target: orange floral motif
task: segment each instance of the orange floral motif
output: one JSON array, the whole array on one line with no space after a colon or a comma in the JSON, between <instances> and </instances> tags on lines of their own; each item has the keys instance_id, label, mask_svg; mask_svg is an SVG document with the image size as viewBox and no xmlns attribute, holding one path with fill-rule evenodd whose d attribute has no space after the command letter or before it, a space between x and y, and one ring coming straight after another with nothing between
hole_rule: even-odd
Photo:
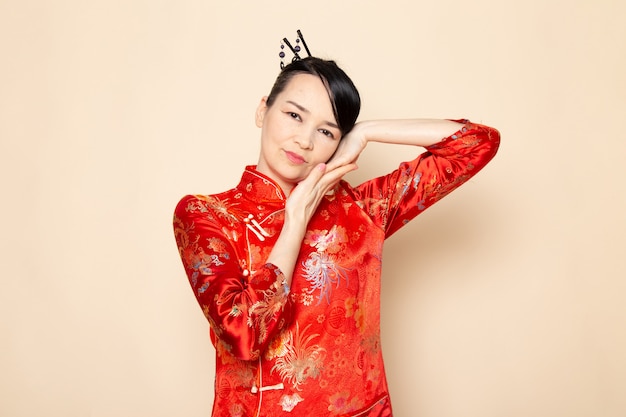
<instances>
[{"instance_id":1,"label":"orange floral motif","mask_svg":"<svg viewBox=\"0 0 626 417\"><path fill-rule=\"evenodd\" d=\"M328 411L334 414L344 414L358 409L358 398L351 396L350 391L341 391L343 392L338 392L331 396L330 395L329 402Z\"/></svg>"},{"instance_id":2,"label":"orange floral motif","mask_svg":"<svg viewBox=\"0 0 626 417\"><path fill-rule=\"evenodd\" d=\"M227 344L219 339L215 346L217 355L219 357L220 357L222 364L232 364L237 362L237 359L227 353L230 352L230 346L226 345Z\"/></svg>"},{"instance_id":3,"label":"orange floral motif","mask_svg":"<svg viewBox=\"0 0 626 417\"><path fill-rule=\"evenodd\" d=\"M227 246L225 242L218 238L214 237L208 239L208 247L215 252L219 253L223 253L227 251Z\"/></svg>"},{"instance_id":4,"label":"orange floral motif","mask_svg":"<svg viewBox=\"0 0 626 417\"><path fill-rule=\"evenodd\" d=\"M335 338L335 344L338 345L343 345L346 341L347 337L345 333L343 333L338 336L338 337Z\"/></svg>"},{"instance_id":5,"label":"orange floral motif","mask_svg":"<svg viewBox=\"0 0 626 417\"><path fill-rule=\"evenodd\" d=\"M273 360L274 358L283 356L288 353L287 344L290 340L289 333L285 331L283 331L272 340L269 345L265 353L265 358L268 360Z\"/></svg>"},{"instance_id":6,"label":"orange floral motif","mask_svg":"<svg viewBox=\"0 0 626 417\"><path fill-rule=\"evenodd\" d=\"M244 409L242 405L243 404L232 404L229 410L231 417L242 417L244 414Z\"/></svg>"},{"instance_id":7,"label":"orange floral motif","mask_svg":"<svg viewBox=\"0 0 626 417\"><path fill-rule=\"evenodd\" d=\"M345 316L347 318L351 317L354 313L354 307L356 303L356 298L354 297L350 297L345 300L345 307L346 311Z\"/></svg>"},{"instance_id":8,"label":"orange floral motif","mask_svg":"<svg viewBox=\"0 0 626 417\"><path fill-rule=\"evenodd\" d=\"M361 308L359 307L355 312L354 316L355 324L357 328L362 333L366 332L365 331L366 321L366 316L365 311Z\"/></svg>"},{"instance_id":9,"label":"orange floral motif","mask_svg":"<svg viewBox=\"0 0 626 417\"><path fill-rule=\"evenodd\" d=\"M267 325L276 315L279 311L283 309L288 295L284 292L283 283L276 281L270 289L262 291L264 295L263 300L258 301L252 305L249 309L248 325L258 329L258 340L260 343L266 340L268 336L267 329Z\"/></svg>"},{"instance_id":10,"label":"orange floral motif","mask_svg":"<svg viewBox=\"0 0 626 417\"><path fill-rule=\"evenodd\" d=\"M304 244L306 244L316 248L320 252L328 251L330 253L335 253L341 250L341 245L348 241L348 240L345 228L340 226L335 225L329 230L313 230L306 233L304 240Z\"/></svg>"},{"instance_id":11,"label":"orange floral motif","mask_svg":"<svg viewBox=\"0 0 626 417\"><path fill-rule=\"evenodd\" d=\"M211 209L221 217L227 220L232 224L240 222L239 220L230 210L231 205L227 199L223 201L216 197L208 196L204 196L200 197L203 198Z\"/></svg>"}]
</instances>

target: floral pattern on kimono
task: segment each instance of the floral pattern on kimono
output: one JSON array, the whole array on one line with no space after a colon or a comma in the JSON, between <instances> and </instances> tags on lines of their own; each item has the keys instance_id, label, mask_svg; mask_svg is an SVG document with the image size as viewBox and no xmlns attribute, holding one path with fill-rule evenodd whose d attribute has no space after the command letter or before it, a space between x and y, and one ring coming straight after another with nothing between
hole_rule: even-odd
<instances>
[{"instance_id":1,"label":"floral pattern on kimono","mask_svg":"<svg viewBox=\"0 0 626 417\"><path fill-rule=\"evenodd\" d=\"M465 121L461 129L390 173L353 187L343 180L323 199L308 226L300 251L290 289L280 268L265 262L282 228L286 196L277 184L251 166L246 168L237 187L217 195L186 195L175 208L174 231L180 256L195 296L210 325L212 340L216 348L216 372L213 417L254 416L274 417L289 414L301 416L392 416L380 342L380 278L383 241L412 219L473 176L493 158L499 146L499 133L493 128Z\"/></svg>"}]
</instances>

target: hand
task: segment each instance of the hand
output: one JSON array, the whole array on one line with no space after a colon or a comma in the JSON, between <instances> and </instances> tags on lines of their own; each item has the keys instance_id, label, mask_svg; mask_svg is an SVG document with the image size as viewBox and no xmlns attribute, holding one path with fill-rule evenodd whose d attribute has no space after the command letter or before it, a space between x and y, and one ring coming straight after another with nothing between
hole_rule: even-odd
<instances>
[{"instance_id":1,"label":"hand","mask_svg":"<svg viewBox=\"0 0 626 417\"><path fill-rule=\"evenodd\" d=\"M346 136L342 138L336 151L327 164L327 170L331 171L339 167L349 164L355 163L367 144L367 140L364 133L364 122L359 122L354 127Z\"/></svg>"},{"instance_id":2,"label":"hand","mask_svg":"<svg viewBox=\"0 0 626 417\"><path fill-rule=\"evenodd\" d=\"M288 285L291 285L296 262L308 223L315 212L324 195L348 172L356 168L356 164L349 164L329 171L326 165L322 163L315 167L304 180L299 183L291 192L286 202L285 211L285 221L280 234L266 262L276 265L283 273Z\"/></svg>"},{"instance_id":3,"label":"hand","mask_svg":"<svg viewBox=\"0 0 626 417\"><path fill-rule=\"evenodd\" d=\"M335 186L344 175L351 171L356 169L357 165L353 163L349 163L330 170L327 164L319 164L310 172L306 179L302 181L293 189L286 202L286 211L287 219L295 219L303 222L302 226L306 227L309 221L316 210L323 197Z\"/></svg>"}]
</instances>

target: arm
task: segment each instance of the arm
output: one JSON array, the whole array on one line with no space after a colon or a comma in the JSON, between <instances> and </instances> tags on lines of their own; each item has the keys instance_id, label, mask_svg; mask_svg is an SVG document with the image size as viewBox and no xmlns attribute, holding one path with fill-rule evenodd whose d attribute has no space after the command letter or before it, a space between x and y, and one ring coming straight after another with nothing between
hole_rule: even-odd
<instances>
[{"instance_id":1,"label":"arm","mask_svg":"<svg viewBox=\"0 0 626 417\"><path fill-rule=\"evenodd\" d=\"M253 360L262 354L272 337L292 320L292 304L289 300L289 288L308 222L324 195L344 174L355 167L352 163L327 173L325 164L319 164L310 175L293 189L286 202L284 223L278 238L273 247L260 247L257 255L264 265L256 271L243 270L238 256L246 257L246 253L239 253L232 240L237 240L234 224L240 221L225 210L225 203L211 197L186 196L177 205L174 217L174 231L180 255L195 296L221 345L238 359Z\"/></svg>"},{"instance_id":2,"label":"arm","mask_svg":"<svg viewBox=\"0 0 626 417\"><path fill-rule=\"evenodd\" d=\"M361 200L364 208L389 236L417 215L468 180L485 166L495 155L499 146L500 136L496 129L466 121L461 122L420 120L411 121L365 122L364 131L357 130L354 137L351 132L345 139L350 140L342 150L342 154L337 153L329 163L339 163L356 158L364 146L373 139L387 143L412 144L425 147L426 151L419 155L412 161L404 162L392 173L366 182L355 189L357 199Z\"/></svg>"},{"instance_id":3,"label":"arm","mask_svg":"<svg viewBox=\"0 0 626 417\"><path fill-rule=\"evenodd\" d=\"M214 200L193 196L186 196L177 205L174 216L174 232L180 256L195 296L213 331L224 348L236 357L243 360L254 360L263 352L272 335L276 333L290 321L292 303L288 302L288 292L284 285L285 279L279 268L271 264L267 264L252 273L242 269L237 250L231 241L232 227L211 208Z\"/></svg>"},{"instance_id":4,"label":"arm","mask_svg":"<svg viewBox=\"0 0 626 417\"><path fill-rule=\"evenodd\" d=\"M356 169L356 165L349 163L330 170L323 163L313 169L306 179L299 183L291 192L287 200L285 208L285 221L280 234L266 262L279 266L285 277L287 285L291 285L294 270L308 223L325 194L348 172Z\"/></svg>"},{"instance_id":5,"label":"arm","mask_svg":"<svg viewBox=\"0 0 626 417\"><path fill-rule=\"evenodd\" d=\"M351 132L342 139L337 151L328 164L328 169L333 169L346 163L354 162L369 142L376 142L392 144L411 145L426 147L430 146L455 133L461 128L462 124L455 121L439 119L393 119L391 120L379 120L363 121L356 124Z\"/></svg>"}]
</instances>

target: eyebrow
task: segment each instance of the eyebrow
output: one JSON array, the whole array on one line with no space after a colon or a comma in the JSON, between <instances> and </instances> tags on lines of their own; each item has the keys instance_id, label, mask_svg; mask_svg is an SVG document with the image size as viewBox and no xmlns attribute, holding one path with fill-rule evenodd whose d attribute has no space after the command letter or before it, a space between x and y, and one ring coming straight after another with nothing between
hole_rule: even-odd
<instances>
[{"instance_id":1,"label":"eyebrow","mask_svg":"<svg viewBox=\"0 0 626 417\"><path fill-rule=\"evenodd\" d=\"M297 108L302 112L306 113L310 113L310 111L304 107L297 103L291 100L287 100L286 102L293 105ZM334 128L339 129L338 125L335 123L329 121L325 121L325 123Z\"/></svg>"}]
</instances>

